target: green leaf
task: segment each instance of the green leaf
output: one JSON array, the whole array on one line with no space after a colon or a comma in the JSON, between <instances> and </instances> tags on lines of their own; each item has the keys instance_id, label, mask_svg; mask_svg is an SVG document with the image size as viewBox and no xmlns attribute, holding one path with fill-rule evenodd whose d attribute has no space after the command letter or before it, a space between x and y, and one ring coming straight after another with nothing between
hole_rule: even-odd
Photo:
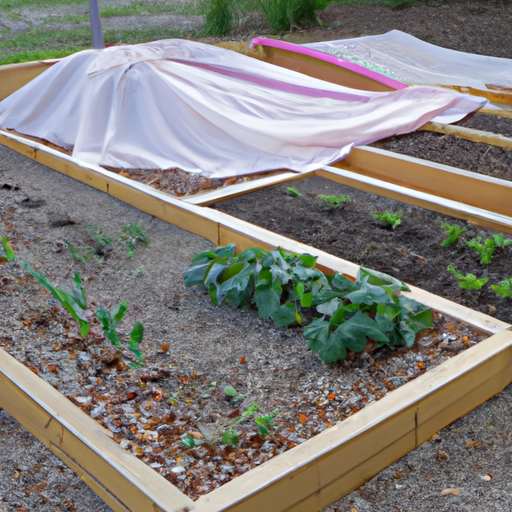
<instances>
[{"instance_id":1,"label":"green leaf","mask_svg":"<svg viewBox=\"0 0 512 512\"><path fill-rule=\"evenodd\" d=\"M409 287L404 283L397 279L385 273L363 267L360 267L359 272L358 270L357 280L360 281L366 280L369 284L379 286L389 286L395 289L402 291L411 291Z\"/></svg>"},{"instance_id":2,"label":"green leaf","mask_svg":"<svg viewBox=\"0 0 512 512\"><path fill-rule=\"evenodd\" d=\"M144 328L142 323L141 322L137 322L134 326L130 333L130 345L137 345L141 343L143 338L144 332Z\"/></svg>"},{"instance_id":3,"label":"green leaf","mask_svg":"<svg viewBox=\"0 0 512 512\"><path fill-rule=\"evenodd\" d=\"M236 430L235 429L231 429L223 433L221 442L226 445L230 445L235 446L237 445L239 440L239 436Z\"/></svg>"},{"instance_id":4,"label":"green leaf","mask_svg":"<svg viewBox=\"0 0 512 512\"><path fill-rule=\"evenodd\" d=\"M384 302L388 302L388 295L383 287L371 285L367 283L362 285L360 289L349 293L344 298L349 300L353 303L371 305L375 303Z\"/></svg>"},{"instance_id":5,"label":"green leaf","mask_svg":"<svg viewBox=\"0 0 512 512\"><path fill-rule=\"evenodd\" d=\"M309 267L313 268L316 265L317 257L309 254L304 253L299 256L299 258L302 262L305 267Z\"/></svg>"},{"instance_id":6,"label":"green leaf","mask_svg":"<svg viewBox=\"0 0 512 512\"><path fill-rule=\"evenodd\" d=\"M190 435L187 435L186 437L181 440L183 445L187 448L190 449L195 447L196 445L194 437Z\"/></svg>"},{"instance_id":7,"label":"green leaf","mask_svg":"<svg viewBox=\"0 0 512 512\"><path fill-rule=\"evenodd\" d=\"M432 312L429 308L414 315L409 315L409 323L413 328L416 333L424 329L428 329L433 327L433 319Z\"/></svg>"},{"instance_id":8,"label":"green leaf","mask_svg":"<svg viewBox=\"0 0 512 512\"><path fill-rule=\"evenodd\" d=\"M272 316L273 321L277 327L282 327L290 325L296 321L296 311L295 307L293 303L287 302L278 309Z\"/></svg>"},{"instance_id":9,"label":"green leaf","mask_svg":"<svg viewBox=\"0 0 512 512\"><path fill-rule=\"evenodd\" d=\"M295 196L299 196L303 195L295 188L296 187L291 186L287 187L287 191L290 192L291 195Z\"/></svg>"},{"instance_id":10,"label":"green leaf","mask_svg":"<svg viewBox=\"0 0 512 512\"><path fill-rule=\"evenodd\" d=\"M264 436L265 435L269 435L270 433L267 427L263 425L259 424L257 425L257 429L260 435Z\"/></svg>"},{"instance_id":11,"label":"green leaf","mask_svg":"<svg viewBox=\"0 0 512 512\"><path fill-rule=\"evenodd\" d=\"M301 296L300 301L300 303L302 307L307 308L311 307L313 302L313 297L314 299L313 293L305 293Z\"/></svg>"},{"instance_id":12,"label":"green leaf","mask_svg":"<svg viewBox=\"0 0 512 512\"><path fill-rule=\"evenodd\" d=\"M304 328L304 335L308 341L309 347L318 354L321 359L326 363L331 363L340 360L344 360L346 357L346 350L341 339L335 334L330 334L330 323L322 319L317 319Z\"/></svg>"},{"instance_id":13,"label":"green leaf","mask_svg":"<svg viewBox=\"0 0 512 512\"><path fill-rule=\"evenodd\" d=\"M235 398L240 398L244 396L236 391L232 386L228 385L226 387L225 385L224 391L227 395L232 397Z\"/></svg>"},{"instance_id":14,"label":"green leaf","mask_svg":"<svg viewBox=\"0 0 512 512\"><path fill-rule=\"evenodd\" d=\"M15 257L15 254L7 238L8 237L2 237L2 245L4 250L5 256L8 261L14 261Z\"/></svg>"},{"instance_id":15,"label":"green leaf","mask_svg":"<svg viewBox=\"0 0 512 512\"><path fill-rule=\"evenodd\" d=\"M72 295L79 306L82 310L87 310L87 303L86 298L85 289L79 274L75 271L74 278L75 286L72 291Z\"/></svg>"},{"instance_id":16,"label":"green leaf","mask_svg":"<svg viewBox=\"0 0 512 512\"><path fill-rule=\"evenodd\" d=\"M272 318L279 310L281 306L282 287L279 281L276 281L272 286L272 277L271 272L267 269L262 269L259 275L254 294L254 300L257 306L259 316L264 319Z\"/></svg>"},{"instance_id":17,"label":"green leaf","mask_svg":"<svg viewBox=\"0 0 512 512\"><path fill-rule=\"evenodd\" d=\"M339 326L336 332L337 336L343 341L343 345L354 352L361 352L366 346L368 337L378 342L389 343L389 337L379 329L378 324L366 314L359 311L352 317Z\"/></svg>"},{"instance_id":18,"label":"green leaf","mask_svg":"<svg viewBox=\"0 0 512 512\"><path fill-rule=\"evenodd\" d=\"M96 312L96 317L100 322L104 333L107 338L113 346L121 346L113 320L109 312L103 307L99 306Z\"/></svg>"},{"instance_id":19,"label":"green leaf","mask_svg":"<svg viewBox=\"0 0 512 512\"><path fill-rule=\"evenodd\" d=\"M111 313L112 323L116 326L120 323L124 316L127 309L127 301L123 300L118 304L113 307Z\"/></svg>"},{"instance_id":20,"label":"green leaf","mask_svg":"<svg viewBox=\"0 0 512 512\"><path fill-rule=\"evenodd\" d=\"M316 306L317 311L321 314L329 316L333 316L338 309L341 301L340 298L335 297L328 302L323 303Z\"/></svg>"}]
</instances>

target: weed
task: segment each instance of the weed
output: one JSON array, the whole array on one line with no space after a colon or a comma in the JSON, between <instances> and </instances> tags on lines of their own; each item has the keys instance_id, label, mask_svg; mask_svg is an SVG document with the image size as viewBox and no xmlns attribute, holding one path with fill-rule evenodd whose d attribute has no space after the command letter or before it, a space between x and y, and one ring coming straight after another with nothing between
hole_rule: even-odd
<instances>
[{"instance_id":1,"label":"weed","mask_svg":"<svg viewBox=\"0 0 512 512\"><path fill-rule=\"evenodd\" d=\"M276 429L277 425L274 418L279 412L278 408L273 411L261 417L255 418L255 421L257 425L258 432L262 435L270 435L270 429Z\"/></svg>"},{"instance_id":2,"label":"weed","mask_svg":"<svg viewBox=\"0 0 512 512\"><path fill-rule=\"evenodd\" d=\"M497 293L499 295L504 298L511 298L512 300L512 278L508 278L503 280L498 284L500 285L491 285L491 289Z\"/></svg>"},{"instance_id":3,"label":"weed","mask_svg":"<svg viewBox=\"0 0 512 512\"><path fill-rule=\"evenodd\" d=\"M7 239L7 237L2 237L1 242L2 240L2 248L3 246L4 255L0 256L0 260L3 256L7 261L14 261L15 259L15 254L10 243Z\"/></svg>"},{"instance_id":4,"label":"weed","mask_svg":"<svg viewBox=\"0 0 512 512\"><path fill-rule=\"evenodd\" d=\"M123 318L126 312L127 304L125 300L112 308L111 312L100 306L97 310L96 316L101 325L105 335L112 345L119 348L122 347L116 328ZM138 363L145 359L137 346L142 342L144 330L141 322L137 322L131 331L129 337L128 349L133 352Z\"/></svg>"},{"instance_id":5,"label":"weed","mask_svg":"<svg viewBox=\"0 0 512 512\"><path fill-rule=\"evenodd\" d=\"M441 227L445 232L446 238L440 245L444 247L450 246L456 242L459 236L463 233L467 231L467 228L462 228L457 225L451 225L447 223L441 223Z\"/></svg>"},{"instance_id":6,"label":"weed","mask_svg":"<svg viewBox=\"0 0 512 512\"><path fill-rule=\"evenodd\" d=\"M200 31L200 35L206 35L215 37L219 37L225 35L231 31L235 17L234 8L235 10L234 0L206 0L202 2L202 9L205 19L205 24Z\"/></svg>"},{"instance_id":7,"label":"weed","mask_svg":"<svg viewBox=\"0 0 512 512\"><path fill-rule=\"evenodd\" d=\"M337 208L342 204L346 202L351 202L351 199L349 197L341 195L340 196L319 194L318 198L322 200L327 207L333 209Z\"/></svg>"},{"instance_id":8,"label":"weed","mask_svg":"<svg viewBox=\"0 0 512 512\"><path fill-rule=\"evenodd\" d=\"M401 219L403 212L402 210L396 213L392 213L387 211L382 214L378 213L371 214L373 218L380 220L390 225L393 230L399 225L401 224Z\"/></svg>"},{"instance_id":9,"label":"weed","mask_svg":"<svg viewBox=\"0 0 512 512\"><path fill-rule=\"evenodd\" d=\"M291 186L289 187L286 188L286 190L291 194L289 195L296 196L300 196L302 195L295 187Z\"/></svg>"},{"instance_id":10,"label":"weed","mask_svg":"<svg viewBox=\"0 0 512 512\"><path fill-rule=\"evenodd\" d=\"M82 282L77 272L74 273L74 287L71 294L58 288L53 287L45 277L33 270L28 262L25 262L21 265L50 292L53 296L71 315L80 325L81 333L83 337L87 336L90 328L89 322L84 319L82 312L87 310L87 304L85 290Z\"/></svg>"},{"instance_id":11,"label":"weed","mask_svg":"<svg viewBox=\"0 0 512 512\"><path fill-rule=\"evenodd\" d=\"M471 274L464 275L460 273L450 264L447 268L448 271L452 273L459 283L459 287L463 289L470 290L479 290L488 282L488 278L484 278L478 279L475 275Z\"/></svg>"},{"instance_id":12,"label":"weed","mask_svg":"<svg viewBox=\"0 0 512 512\"><path fill-rule=\"evenodd\" d=\"M224 388L224 392L229 396L232 398L237 399L244 398L245 395L239 393L231 386L229 385Z\"/></svg>"}]
</instances>

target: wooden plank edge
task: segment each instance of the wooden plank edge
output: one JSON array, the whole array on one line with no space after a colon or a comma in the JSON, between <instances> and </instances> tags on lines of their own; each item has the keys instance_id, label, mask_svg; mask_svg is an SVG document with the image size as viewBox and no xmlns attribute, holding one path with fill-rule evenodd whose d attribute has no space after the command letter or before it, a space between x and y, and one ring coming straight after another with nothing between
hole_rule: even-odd
<instances>
[{"instance_id":1,"label":"wooden plank edge","mask_svg":"<svg viewBox=\"0 0 512 512\"><path fill-rule=\"evenodd\" d=\"M460 138L477 143L481 143L503 148L504 149L508 150L512 149L512 138L490 132L487 132L463 127L432 122L428 122L420 128L422 130L451 135Z\"/></svg>"},{"instance_id":2,"label":"wooden plank edge","mask_svg":"<svg viewBox=\"0 0 512 512\"><path fill-rule=\"evenodd\" d=\"M347 158L331 166L346 169L360 174L428 193L508 216L512 216L512 204L510 197L512 190L512 182L441 164L373 147L356 147Z\"/></svg>"},{"instance_id":3,"label":"wooden plank edge","mask_svg":"<svg viewBox=\"0 0 512 512\"><path fill-rule=\"evenodd\" d=\"M477 225L500 231L512 232L512 217L473 206L466 203L456 201L418 190L409 188L386 181L381 180L340 168L327 166L315 171L316 175L362 190L435 211L461 219Z\"/></svg>"},{"instance_id":4,"label":"wooden plank edge","mask_svg":"<svg viewBox=\"0 0 512 512\"><path fill-rule=\"evenodd\" d=\"M2 100L20 88L39 75L54 64L58 60L47 60L45 61L39 61L24 63L4 65L0 66L0 101Z\"/></svg>"},{"instance_id":5,"label":"wooden plank edge","mask_svg":"<svg viewBox=\"0 0 512 512\"><path fill-rule=\"evenodd\" d=\"M172 512L185 512L193 509L193 501L185 495L158 473L129 453L118 446L113 440L110 432L68 400L49 384L11 356L4 350L0 348L0 406L18 421L30 432L65 462L71 462L74 469L87 480L94 483L92 487L120 510L138 511L149 510Z\"/></svg>"},{"instance_id":6,"label":"wooden plank edge","mask_svg":"<svg viewBox=\"0 0 512 512\"><path fill-rule=\"evenodd\" d=\"M270 187L279 184L299 180L312 175L314 171L303 173L287 172L277 175L228 186L208 192L196 194L182 199L182 201L192 204L203 206L207 206L248 193L254 192L261 189Z\"/></svg>"},{"instance_id":7,"label":"wooden plank edge","mask_svg":"<svg viewBox=\"0 0 512 512\"><path fill-rule=\"evenodd\" d=\"M491 337L390 393L379 401L368 406L358 413L291 450L271 460L204 496L196 502L198 512L228 511L249 512L260 510L275 512L286 510L316 510L331 503L365 482L385 467L432 436L437 431L465 414L504 388L512 379L512 331L508 330Z\"/></svg>"}]
</instances>

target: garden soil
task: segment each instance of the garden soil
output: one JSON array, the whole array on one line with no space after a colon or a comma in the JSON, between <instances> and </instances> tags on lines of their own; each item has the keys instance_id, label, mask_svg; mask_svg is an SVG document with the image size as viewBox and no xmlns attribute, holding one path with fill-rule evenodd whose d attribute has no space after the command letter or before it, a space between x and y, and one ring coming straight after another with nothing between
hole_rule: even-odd
<instances>
[{"instance_id":1,"label":"garden soil","mask_svg":"<svg viewBox=\"0 0 512 512\"><path fill-rule=\"evenodd\" d=\"M184 288L182 274L195 252L212 247L209 242L153 218L6 149L0 147L0 219L3 231L13 242L19 261L26 260L59 287L70 287L75 270L83 277L90 302L110 308L124 299L129 303L126 318L119 327L122 335L138 320L145 324L145 338L140 349L147 355L147 369L130 370L103 341L83 343L52 299L20 266L8 262L0 266L0 344L112 431L119 442L181 487L190 485L201 493L267 459L267 453L287 448L386 394L402 381L408 381L456 352L447 347L470 345L481 338L478 333L440 318L435 331L412 351L382 351L338 365L324 366L308 348L299 330L275 328L252 313L213 307L202 290ZM506 276L508 253L498 251L490 267L482 267L461 241L447 251L435 274L420 274L438 256L441 218L418 210L343 188L326 189L322 179L295 184L303 196L290 197L282 186L274 189L270 227L277 231L294 228L293 236L346 257L346 248L354 246L354 261L374 266L415 283L510 322L510 306L486 292L466 293L447 285L452 277L444 270L448 263L495 281ZM512 509L511 434L512 391L510 387L446 429L331 507L328 511L502 511ZM438 45L470 52L510 57L512 10L511 2L461 2L451 1L398 10L382 7L332 6L320 17L333 28L294 34L304 40L324 40L379 33L396 28ZM109 510L77 477L2 410L0 414L0 511ZM201 434L198 423L221 428L256 401L264 414L280 408L278 435L262 441L244 431L246 446L236 455L203 452L218 478L207 480L201 462L199 449L183 456L178 450L170 463L158 456L161 447L151 443L153 436L162 440L162 429L155 434L154 416L169 418L163 431L173 430L180 421L187 425L177 434ZM382 142L384 147L503 177L510 171L507 152L424 132ZM238 216L256 215L269 200L255 195L218 205L222 210L231 204ZM83 263L73 261L64 240L85 252L88 245L95 246L91 231L113 239ZM403 208L403 223L392 231L369 216L375 210ZM151 244L147 247L139 241L131 257L121 228L131 224L144 228ZM315 197L319 193L343 193L353 200L339 209L329 210ZM509 126L496 123L484 129L510 135ZM147 383L138 390L119 384L132 378ZM221 391L228 384L245 396L233 399ZM315 217L290 222L279 215L299 216L311 211ZM470 226L464 237L490 234ZM488 121L476 116L470 122L481 128ZM350 215L350 227L343 231L340 223ZM107 415L96 398L103 395ZM366 380L370 374L381 378L374 382Z\"/></svg>"}]
</instances>

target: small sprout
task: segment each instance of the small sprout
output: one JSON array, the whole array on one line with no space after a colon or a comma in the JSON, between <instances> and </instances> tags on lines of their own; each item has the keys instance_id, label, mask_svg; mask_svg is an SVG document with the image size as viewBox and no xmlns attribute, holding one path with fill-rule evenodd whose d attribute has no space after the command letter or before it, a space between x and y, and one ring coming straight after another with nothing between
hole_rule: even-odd
<instances>
[{"instance_id":1,"label":"small sprout","mask_svg":"<svg viewBox=\"0 0 512 512\"><path fill-rule=\"evenodd\" d=\"M457 271L452 265L447 266L447 270L453 274L455 278L459 281L459 287L463 289L472 290L479 290L488 282L488 278L477 279L475 275L471 274L468 274L465 276Z\"/></svg>"},{"instance_id":2,"label":"small sprout","mask_svg":"<svg viewBox=\"0 0 512 512\"><path fill-rule=\"evenodd\" d=\"M229 385L224 388L224 392L229 396L236 399L243 398L244 398L244 395L237 392L232 386Z\"/></svg>"},{"instance_id":3,"label":"small sprout","mask_svg":"<svg viewBox=\"0 0 512 512\"><path fill-rule=\"evenodd\" d=\"M2 237L2 245L4 253L4 256L1 257L5 257L7 261L14 261L15 257L15 254L10 243L7 239L7 237Z\"/></svg>"},{"instance_id":4,"label":"small sprout","mask_svg":"<svg viewBox=\"0 0 512 512\"><path fill-rule=\"evenodd\" d=\"M351 199L349 197L342 195L338 196L334 195L329 195L319 194L318 197L320 199L330 208L333 209L337 208L342 204L346 202L351 202Z\"/></svg>"},{"instance_id":5,"label":"small sprout","mask_svg":"<svg viewBox=\"0 0 512 512\"><path fill-rule=\"evenodd\" d=\"M291 186L289 188L288 186L286 190L293 196L297 196L297 197L302 195L295 187Z\"/></svg>"},{"instance_id":6,"label":"small sprout","mask_svg":"<svg viewBox=\"0 0 512 512\"><path fill-rule=\"evenodd\" d=\"M269 435L270 433L269 427L270 428L274 429L278 426L274 420L274 418L279 412L278 408L273 411L261 417L255 418L255 421L257 425L258 432L262 435Z\"/></svg>"},{"instance_id":7,"label":"small sprout","mask_svg":"<svg viewBox=\"0 0 512 512\"><path fill-rule=\"evenodd\" d=\"M480 243L481 237L479 236L470 241L466 242L466 246L474 248L478 252L481 257L480 262L482 265L491 263L494 253L496 246L496 242L492 239L486 239L483 244Z\"/></svg>"},{"instance_id":8,"label":"small sprout","mask_svg":"<svg viewBox=\"0 0 512 512\"><path fill-rule=\"evenodd\" d=\"M497 285L491 285L491 289L499 295L504 298L511 298L512 300L512 278L508 278L503 280Z\"/></svg>"},{"instance_id":9,"label":"small sprout","mask_svg":"<svg viewBox=\"0 0 512 512\"><path fill-rule=\"evenodd\" d=\"M146 234L146 229L141 227L134 224L130 224L121 228L123 234L118 238L125 244L129 251L127 257L132 258L137 247L137 242L143 243L149 245L150 241Z\"/></svg>"},{"instance_id":10,"label":"small sprout","mask_svg":"<svg viewBox=\"0 0 512 512\"><path fill-rule=\"evenodd\" d=\"M451 225L447 223L442 223L441 228L445 231L446 239L440 244L443 248L451 245L455 243L461 234L467 231L467 228L462 228L457 225Z\"/></svg>"},{"instance_id":11,"label":"small sprout","mask_svg":"<svg viewBox=\"0 0 512 512\"><path fill-rule=\"evenodd\" d=\"M184 446L189 449L193 448L196 446L196 442L195 438L191 435L190 434L181 440L181 441Z\"/></svg>"},{"instance_id":12,"label":"small sprout","mask_svg":"<svg viewBox=\"0 0 512 512\"><path fill-rule=\"evenodd\" d=\"M95 253L100 257L106 257L112 250L112 237L106 237L101 230L94 225L89 225L89 233L96 243Z\"/></svg>"},{"instance_id":13,"label":"small sprout","mask_svg":"<svg viewBox=\"0 0 512 512\"><path fill-rule=\"evenodd\" d=\"M228 445L235 446L238 444L239 439L239 435L237 431L233 428L232 428L222 434L222 444Z\"/></svg>"},{"instance_id":14,"label":"small sprout","mask_svg":"<svg viewBox=\"0 0 512 512\"><path fill-rule=\"evenodd\" d=\"M83 250L72 245L67 240L63 239L64 244L67 246L71 254L72 259L79 262L84 263L91 258L91 257L95 252L91 246L86 246L84 250Z\"/></svg>"},{"instance_id":15,"label":"small sprout","mask_svg":"<svg viewBox=\"0 0 512 512\"><path fill-rule=\"evenodd\" d=\"M401 219L403 212L401 209L398 213L392 213L387 211L382 214L377 213L371 214L373 218L380 220L390 225L393 230L401 224Z\"/></svg>"},{"instance_id":16,"label":"small sprout","mask_svg":"<svg viewBox=\"0 0 512 512\"><path fill-rule=\"evenodd\" d=\"M495 233L497 234L492 234L491 237L497 247L502 248L512 245L512 239L508 238L505 238L503 233Z\"/></svg>"}]
</instances>

